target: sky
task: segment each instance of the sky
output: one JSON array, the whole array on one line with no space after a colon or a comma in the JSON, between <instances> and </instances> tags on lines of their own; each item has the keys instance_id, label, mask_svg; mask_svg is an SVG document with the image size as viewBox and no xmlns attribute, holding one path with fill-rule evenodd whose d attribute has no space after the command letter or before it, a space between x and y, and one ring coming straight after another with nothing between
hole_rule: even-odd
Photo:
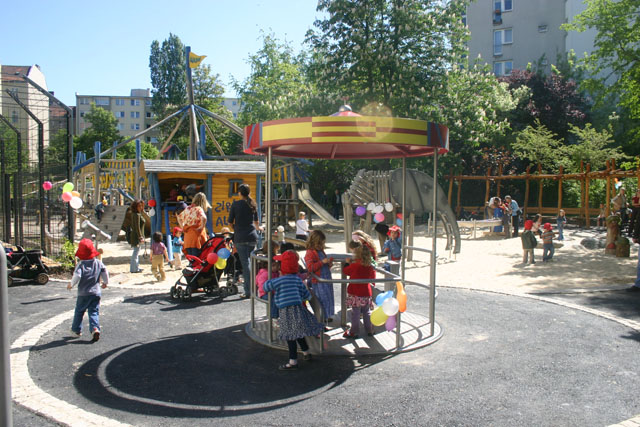
<instances>
[{"instance_id":1,"label":"sky","mask_svg":"<svg viewBox=\"0 0 640 427\"><path fill-rule=\"evenodd\" d=\"M272 33L281 41L288 41L296 52L300 50L306 33L320 15L316 10L317 0L137 0L131 1L115 0L107 1L36 0L32 1L10 1L2 6L3 19L0 28L0 65L39 65L46 78L48 89L55 92L55 96L68 106L75 105L75 94L94 95L128 96L132 88L151 88L149 66L150 46L153 40L163 41L172 33L177 35L195 54L208 56L202 63L211 65L213 73L219 74L226 91L224 96L235 97L235 92L231 86L231 76L240 81L248 77L250 69L246 59L262 47L262 34Z\"/></svg>"}]
</instances>

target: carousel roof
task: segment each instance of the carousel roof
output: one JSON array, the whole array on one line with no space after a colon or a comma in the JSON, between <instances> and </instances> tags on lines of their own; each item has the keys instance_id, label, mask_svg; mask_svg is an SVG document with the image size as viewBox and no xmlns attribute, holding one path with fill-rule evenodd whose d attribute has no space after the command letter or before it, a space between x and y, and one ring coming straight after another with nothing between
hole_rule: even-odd
<instances>
[{"instance_id":1,"label":"carousel roof","mask_svg":"<svg viewBox=\"0 0 640 427\"><path fill-rule=\"evenodd\" d=\"M270 146L273 155L287 157L337 159L366 159L414 157L432 155L437 148L440 155L448 152L448 128L443 125L419 120L389 117L360 116L349 111L341 114L331 116L307 117L267 121L247 126L244 130L244 152L250 154L266 154Z\"/></svg>"}]
</instances>

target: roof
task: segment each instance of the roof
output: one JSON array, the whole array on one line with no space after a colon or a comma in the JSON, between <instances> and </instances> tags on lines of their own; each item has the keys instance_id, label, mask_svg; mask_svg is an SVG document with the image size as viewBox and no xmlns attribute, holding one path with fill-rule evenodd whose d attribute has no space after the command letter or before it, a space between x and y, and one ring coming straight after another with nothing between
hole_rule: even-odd
<instances>
[{"instance_id":1,"label":"roof","mask_svg":"<svg viewBox=\"0 0 640 427\"><path fill-rule=\"evenodd\" d=\"M22 66L2 65L0 67L2 76L2 80L6 82L11 81L15 81L24 82L24 81L20 74L28 75L31 66Z\"/></svg>"},{"instance_id":2,"label":"roof","mask_svg":"<svg viewBox=\"0 0 640 427\"><path fill-rule=\"evenodd\" d=\"M386 117L362 116L350 112L337 116L306 117L267 121L247 126L244 130L243 149L246 154L266 154L270 147L274 156L301 158L350 159L375 159L412 157L432 155L437 148L439 155L448 152L449 146L448 130L446 126L426 121L402 118Z\"/></svg>"},{"instance_id":3,"label":"roof","mask_svg":"<svg viewBox=\"0 0 640 427\"><path fill-rule=\"evenodd\" d=\"M142 160L141 167L144 173L173 172L177 172L186 174L219 173L259 174L264 176L267 165L262 161L212 161L190 160Z\"/></svg>"}]
</instances>

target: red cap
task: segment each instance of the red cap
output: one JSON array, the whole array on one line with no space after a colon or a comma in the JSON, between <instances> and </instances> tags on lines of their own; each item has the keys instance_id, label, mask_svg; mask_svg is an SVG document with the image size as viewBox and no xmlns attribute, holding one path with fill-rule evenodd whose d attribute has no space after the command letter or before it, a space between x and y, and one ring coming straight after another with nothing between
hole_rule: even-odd
<instances>
[{"instance_id":1,"label":"red cap","mask_svg":"<svg viewBox=\"0 0 640 427\"><path fill-rule=\"evenodd\" d=\"M282 262L280 269L282 274L294 274L299 272L298 266L299 256L295 251L291 250L286 250L283 254L274 256L274 260Z\"/></svg>"},{"instance_id":2,"label":"red cap","mask_svg":"<svg viewBox=\"0 0 640 427\"><path fill-rule=\"evenodd\" d=\"M550 223L544 223L543 228L546 230L551 230L551 228L552 228Z\"/></svg>"},{"instance_id":3,"label":"red cap","mask_svg":"<svg viewBox=\"0 0 640 427\"><path fill-rule=\"evenodd\" d=\"M390 235L390 233L395 231L396 232L400 233L402 230L399 226L395 225L394 225L389 228L387 235Z\"/></svg>"},{"instance_id":4,"label":"red cap","mask_svg":"<svg viewBox=\"0 0 640 427\"><path fill-rule=\"evenodd\" d=\"M178 232L182 233L183 232L182 228L176 226L176 227L173 228L173 235L175 236Z\"/></svg>"},{"instance_id":5,"label":"red cap","mask_svg":"<svg viewBox=\"0 0 640 427\"><path fill-rule=\"evenodd\" d=\"M94 258L100 254L95 248L92 241L88 238L84 238L79 242L77 250L75 256L81 260L89 260Z\"/></svg>"},{"instance_id":6,"label":"red cap","mask_svg":"<svg viewBox=\"0 0 640 427\"><path fill-rule=\"evenodd\" d=\"M524 229L527 230L531 230L533 225L533 221L531 220L526 220L524 223Z\"/></svg>"}]
</instances>

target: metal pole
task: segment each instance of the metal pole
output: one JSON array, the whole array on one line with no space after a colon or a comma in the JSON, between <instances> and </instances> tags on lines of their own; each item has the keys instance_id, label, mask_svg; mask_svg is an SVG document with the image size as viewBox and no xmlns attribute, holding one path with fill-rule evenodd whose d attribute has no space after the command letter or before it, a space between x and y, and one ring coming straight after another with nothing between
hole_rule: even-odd
<instances>
[{"instance_id":1,"label":"metal pole","mask_svg":"<svg viewBox=\"0 0 640 427\"><path fill-rule=\"evenodd\" d=\"M436 274L436 260L437 256L436 252L437 244L437 194L438 184L437 180L438 158L438 151L439 147L435 147L433 158L433 181L434 185L433 192L433 207L432 218L433 230L432 247L430 265L430 276L429 299L429 312L430 336L433 336L435 332L435 296Z\"/></svg>"},{"instance_id":2,"label":"metal pole","mask_svg":"<svg viewBox=\"0 0 640 427\"><path fill-rule=\"evenodd\" d=\"M38 186L40 217L40 242L43 252L48 255L52 255L47 253L47 247L45 239L46 235L45 212L44 187L43 189L44 177L44 131L42 122L38 121L38 175L39 181Z\"/></svg>"},{"instance_id":3,"label":"metal pole","mask_svg":"<svg viewBox=\"0 0 640 427\"><path fill-rule=\"evenodd\" d=\"M100 154L101 146L101 141L95 141L94 144L94 194L93 206L96 206L100 197L100 162L101 158Z\"/></svg>"},{"instance_id":4,"label":"metal pole","mask_svg":"<svg viewBox=\"0 0 640 427\"><path fill-rule=\"evenodd\" d=\"M7 264L5 251L3 249L0 254L0 350L0 354L2 358L2 369L0 369L0 382L1 386L0 393L0 425L11 427L12 423L11 379L10 358L9 333L8 303Z\"/></svg>"},{"instance_id":5,"label":"metal pole","mask_svg":"<svg viewBox=\"0 0 640 427\"><path fill-rule=\"evenodd\" d=\"M3 224L3 237L2 237L5 242L9 242L10 230L10 216L7 215L8 209L9 204L6 202L10 199L10 195L7 193L5 183L6 165L5 144L5 140L2 138L0 138L0 179L2 187L2 202ZM9 218L9 222L7 222L7 218Z\"/></svg>"},{"instance_id":6,"label":"metal pole","mask_svg":"<svg viewBox=\"0 0 640 427\"><path fill-rule=\"evenodd\" d=\"M23 245L23 217L21 208L22 182L22 145L21 132L6 118L0 113L0 119L16 133L17 142L17 172L14 176L14 204L15 220L14 224L15 228L15 239L16 245Z\"/></svg>"},{"instance_id":7,"label":"metal pole","mask_svg":"<svg viewBox=\"0 0 640 427\"><path fill-rule=\"evenodd\" d=\"M190 111L189 115L191 123L190 124L190 131L189 160L197 160L197 128L195 114L193 107L194 105L193 84L192 79L192 73L189 61L189 58L191 50L190 46L186 46L185 49L186 71L186 87Z\"/></svg>"},{"instance_id":8,"label":"metal pole","mask_svg":"<svg viewBox=\"0 0 640 427\"><path fill-rule=\"evenodd\" d=\"M267 240L267 266L268 278L271 279L272 275L272 263L273 261L271 256L272 252L272 223L271 219L272 211L271 207L272 203L272 149L270 146L268 149L266 161L266 188L265 207L266 217L265 232ZM270 310L269 312L268 324L269 342L272 342L273 336L272 332L273 328ZM268 301L270 306L271 296Z\"/></svg>"},{"instance_id":9,"label":"metal pole","mask_svg":"<svg viewBox=\"0 0 640 427\"><path fill-rule=\"evenodd\" d=\"M404 288L405 278L405 263L407 251L406 248L407 216L407 211L406 206L407 202L406 193L406 157L402 157L402 224L403 226L401 242L401 254L402 252L401 261L401 279ZM401 314L399 311L396 315L396 348L399 349L401 345Z\"/></svg>"}]
</instances>

